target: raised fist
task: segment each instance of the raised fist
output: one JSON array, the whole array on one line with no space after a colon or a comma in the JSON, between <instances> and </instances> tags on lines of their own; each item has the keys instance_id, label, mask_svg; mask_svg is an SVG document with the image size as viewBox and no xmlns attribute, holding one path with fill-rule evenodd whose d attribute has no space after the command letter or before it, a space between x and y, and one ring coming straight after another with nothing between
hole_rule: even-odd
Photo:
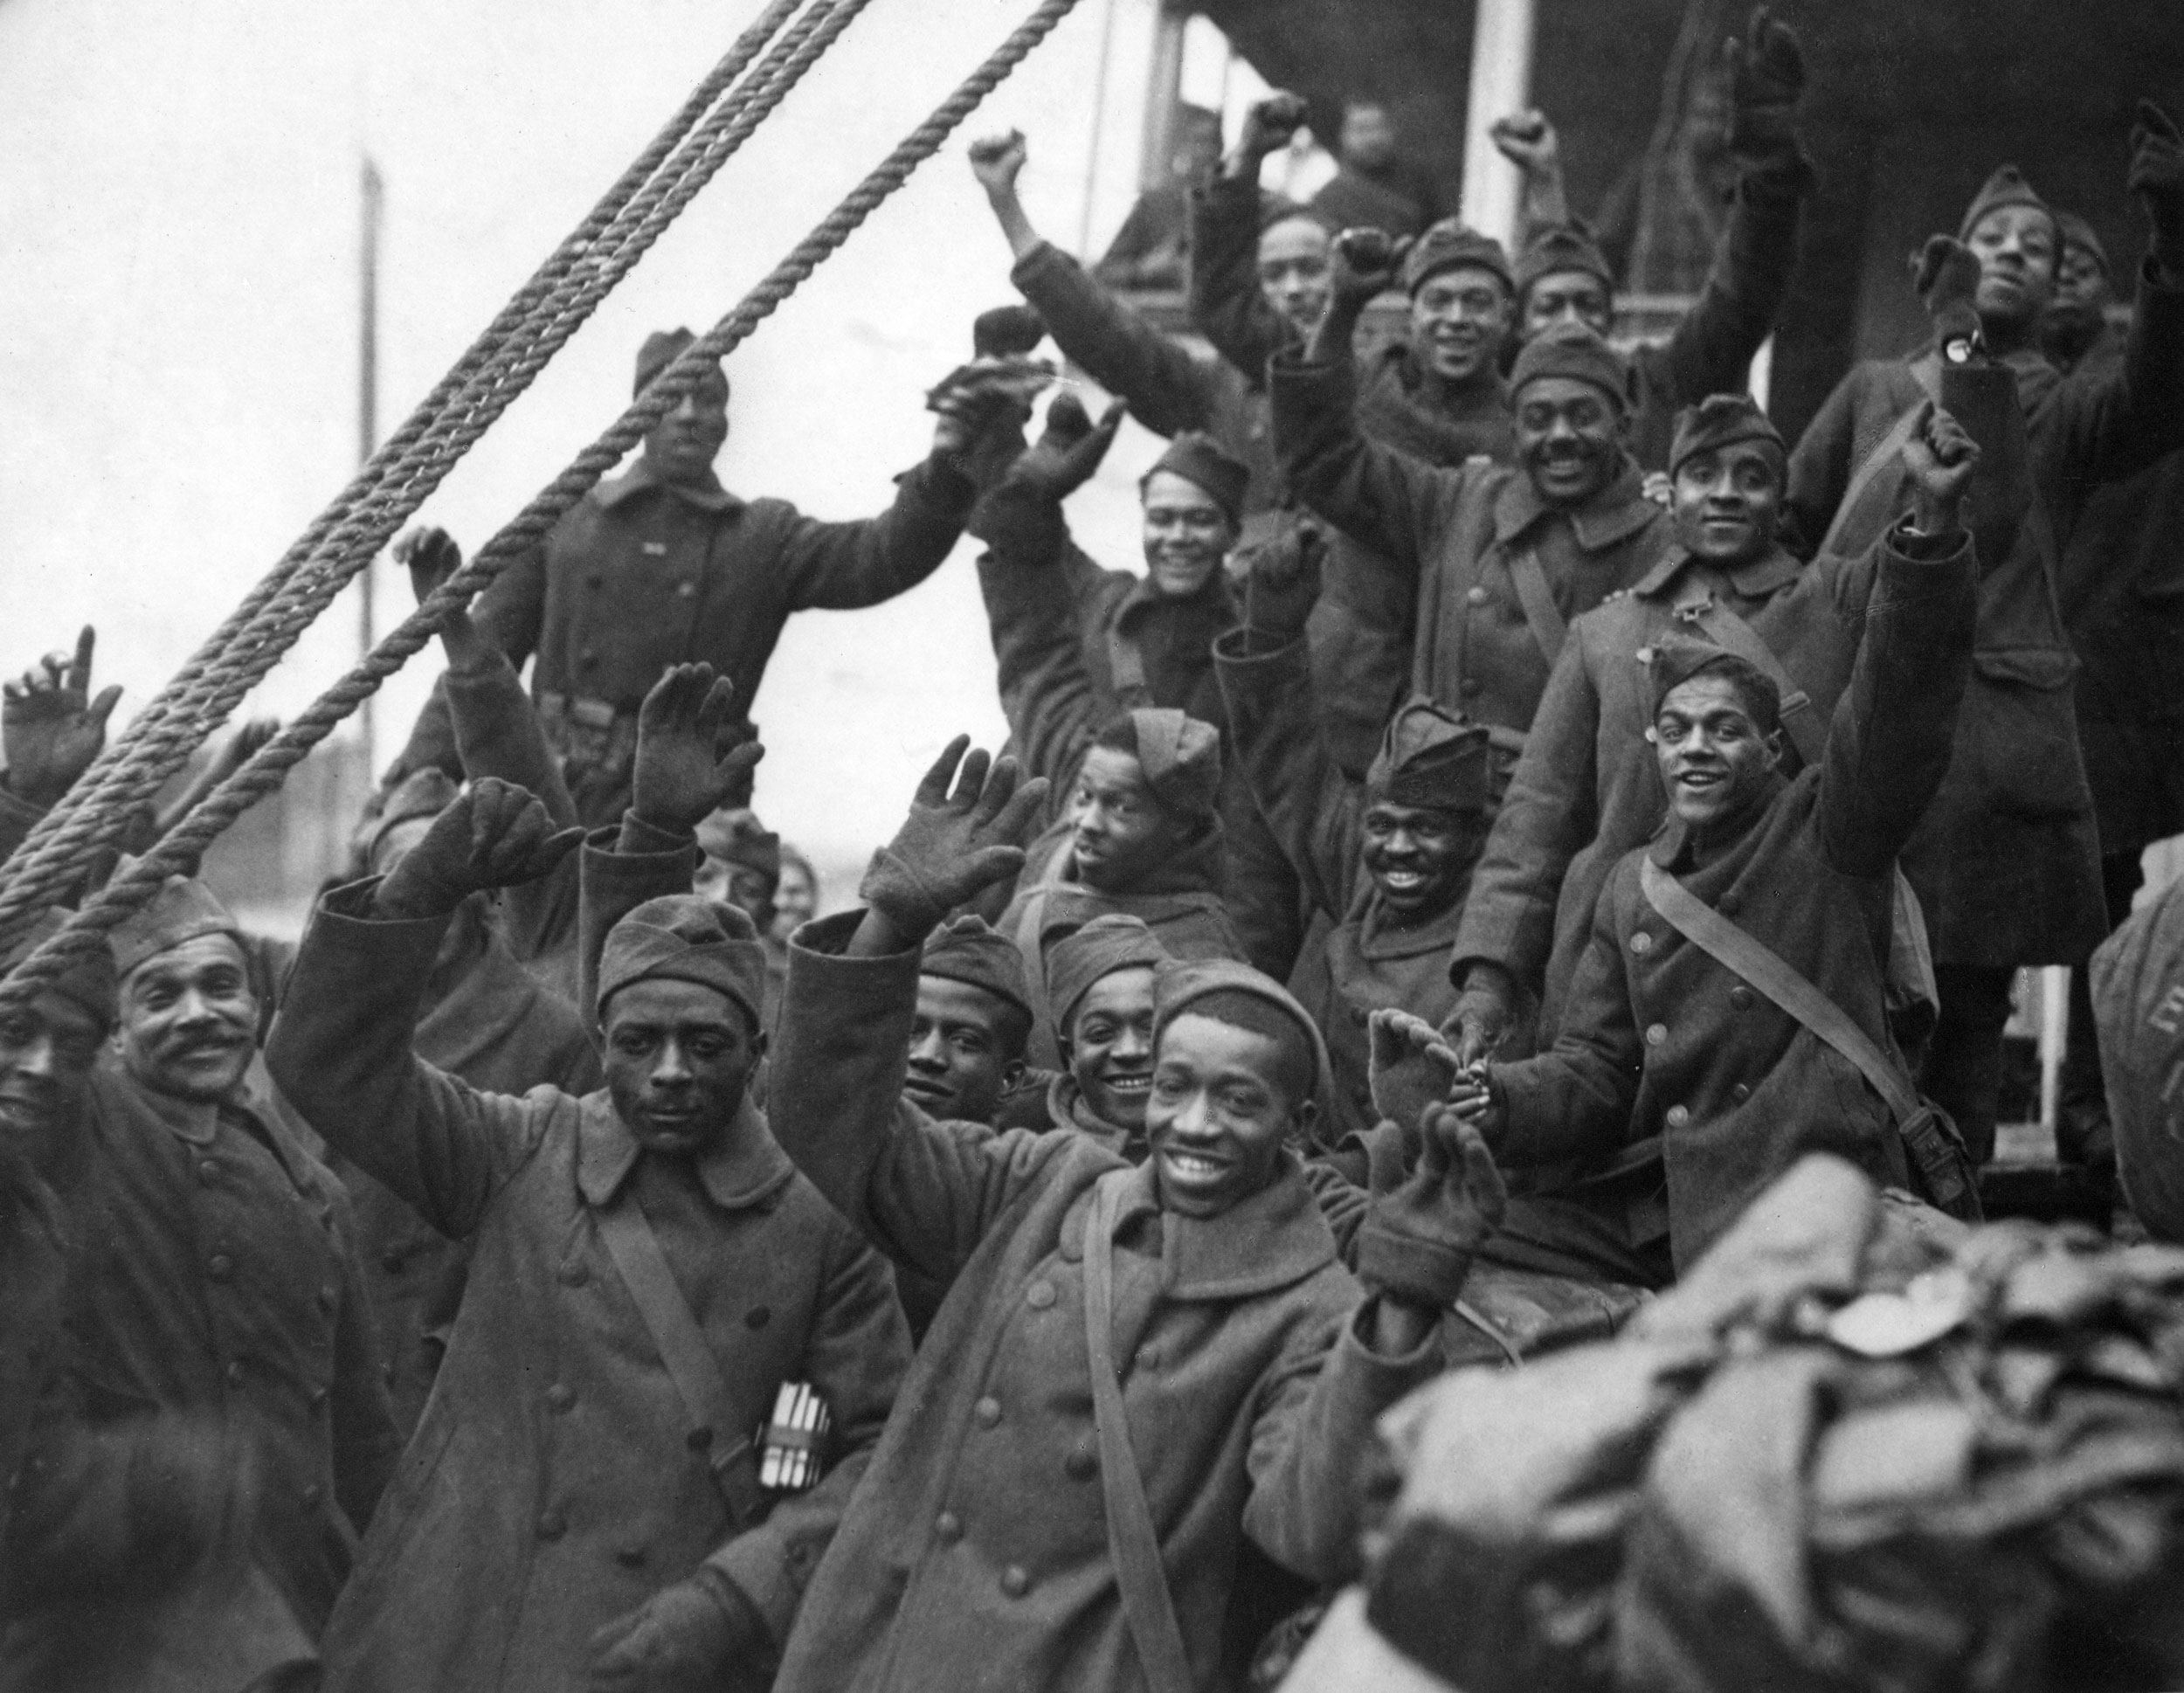
<instances>
[{"instance_id":1,"label":"raised fist","mask_svg":"<svg viewBox=\"0 0 2184 1693\"><path fill-rule=\"evenodd\" d=\"M1936 233L1911 259L1911 281L1932 320L1938 342L1945 346L1952 341L1974 339L1980 328L1975 302L1980 275L1980 262L1966 246L1949 236Z\"/></svg>"},{"instance_id":2,"label":"raised fist","mask_svg":"<svg viewBox=\"0 0 2184 1693\"><path fill-rule=\"evenodd\" d=\"M1300 95L1279 90L1254 103L1248 111L1239 144L1240 150L1255 159L1264 157L1287 146L1309 117L1309 105Z\"/></svg>"},{"instance_id":3,"label":"raised fist","mask_svg":"<svg viewBox=\"0 0 2184 1693\"><path fill-rule=\"evenodd\" d=\"M2132 136L2132 154L2127 181L2130 190L2142 198L2153 225L2157 256L2166 269L2184 268L2184 137L2164 109L2151 100L2140 100Z\"/></svg>"},{"instance_id":4,"label":"raised fist","mask_svg":"<svg viewBox=\"0 0 2184 1693\"><path fill-rule=\"evenodd\" d=\"M1798 153L1795 112L1806 84L1806 70L1800 40L1788 27L1773 19L1766 6L1753 11L1745 38L1726 40L1723 55L1731 82L1731 150L1742 158Z\"/></svg>"},{"instance_id":5,"label":"raised fist","mask_svg":"<svg viewBox=\"0 0 2184 1693\"><path fill-rule=\"evenodd\" d=\"M1022 133L1013 128L1005 135L988 136L973 142L969 149L969 158L974 176L990 197L1014 196L1018 178L1027 160L1027 144Z\"/></svg>"},{"instance_id":6,"label":"raised fist","mask_svg":"<svg viewBox=\"0 0 2184 1693\"><path fill-rule=\"evenodd\" d=\"M1402 263L1413 243L1410 237L1393 238L1377 228L1354 228L1343 231L1334 240L1330 284L1337 307L1352 314L1378 295L1397 287Z\"/></svg>"},{"instance_id":7,"label":"raised fist","mask_svg":"<svg viewBox=\"0 0 2184 1693\"><path fill-rule=\"evenodd\" d=\"M1923 533L1936 534L1958 528L1960 500L1980 456L1980 448L1953 417L1927 398L1921 403L1920 422L1905 442L1900 456L1913 485L1916 502L1914 524Z\"/></svg>"},{"instance_id":8,"label":"raised fist","mask_svg":"<svg viewBox=\"0 0 2184 1693\"><path fill-rule=\"evenodd\" d=\"M1498 118L1489 128L1489 137L1499 152L1520 169L1529 173L1559 167L1559 135L1545 115L1535 108Z\"/></svg>"}]
</instances>

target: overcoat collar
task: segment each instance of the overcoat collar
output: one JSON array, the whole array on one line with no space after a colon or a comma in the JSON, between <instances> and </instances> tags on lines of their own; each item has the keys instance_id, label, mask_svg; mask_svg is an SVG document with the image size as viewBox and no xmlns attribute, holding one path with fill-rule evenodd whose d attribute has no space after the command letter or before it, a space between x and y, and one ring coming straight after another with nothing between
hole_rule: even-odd
<instances>
[{"instance_id":1,"label":"overcoat collar","mask_svg":"<svg viewBox=\"0 0 2184 1693\"><path fill-rule=\"evenodd\" d=\"M1336 1242L1294 1153L1283 1151L1279 1175L1268 1186L1213 1219L1197 1219L1160 1210L1154 1165L1150 1159L1130 1171L1116 1213L1116 1238L1149 1224L1159 1230L1162 1296L1180 1300L1229 1300L1268 1293L1303 1281L1337 1258ZM1085 1208L1092 1200L1089 1188L1076 1199L1064 1222L1059 1251L1069 1261L1082 1260Z\"/></svg>"},{"instance_id":2,"label":"overcoat collar","mask_svg":"<svg viewBox=\"0 0 2184 1693\"><path fill-rule=\"evenodd\" d=\"M591 496L604 508L610 509L637 494L653 489L660 489L703 510L718 513L741 509L746 502L723 488L714 473L708 469L702 485L688 485L663 481L641 459L622 476L600 482Z\"/></svg>"},{"instance_id":3,"label":"overcoat collar","mask_svg":"<svg viewBox=\"0 0 2184 1693\"><path fill-rule=\"evenodd\" d=\"M1109 1151L1134 1162L1141 1161L1145 1152L1141 1130L1134 1137L1131 1132L1097 1116L1086 1101L1072 1074L1065 1070L1055 1075L1050 1082L1047 1095L1048 1116L1054 1129L1084 1135Z\"/></svg>"},{"instance_id":4,"label":"overcoat collar","mask_svg":"<svg viewBox=\"0 0 2184 1693\"><path fill-rule=\"evenodd\" d=\"M1741 817L1732 819L1722 833L1704 842L1699 841L1684 820L1670 808L1647 849L1648 854L1662 868L1678 875L1692 872L1745 838L1760 822L1788 783L1778 769L1773 771Z\"/></svg>"},{"instance_id":5,"label":"overcoat collar","mask_svg":"<svg viewBox=\"0 0 2184 1693\"><path fill-rule=\"evenodd\" d=\"M788 1183L795 1171L771 1134L763 1116L746 1097L722 1141L696 1161L699 1181L715 1205L727 1211L759 1205ZM634 1168L642 1151L621 1120L608 1093L601 1089L581 1101L577 1137L577 1183L584 1202L597 1208L610 1203Z\"/></svg>"},{"instance_id":6,"label":"overcoat collar","mask_svg":"<svg viewBox=\"0 0 2184 1693\"><path fill-rule=\"evenodd\" d=\"M1520 469L1506 478L1494 504L1495 540L1506 546L1540 520L1555 512L1567 517L1580 549L1593 553L1622 542L1643 529L1661 510L1643 494L1641 475L1635 463L1626 458L1617 477L1607 487L1577 508L1550 507L1540 496L1531 478Z\"/></svg>"},{"instance_id":7,"label":"overcoat collar","mask_svg":"<svg viewBox=\"0 0 2184 1693\"><path fill-rule=\"evenodd\" d=\"M1738 595L1750 599L1764 599L1796 579L1802 567L1797 559L1779 543L1759 558L1723 571ZM1675 545L1629 590L1634 598L1656 598L1667 591L1693 557L1682 545Z\"/></svg>"}]
</instances>

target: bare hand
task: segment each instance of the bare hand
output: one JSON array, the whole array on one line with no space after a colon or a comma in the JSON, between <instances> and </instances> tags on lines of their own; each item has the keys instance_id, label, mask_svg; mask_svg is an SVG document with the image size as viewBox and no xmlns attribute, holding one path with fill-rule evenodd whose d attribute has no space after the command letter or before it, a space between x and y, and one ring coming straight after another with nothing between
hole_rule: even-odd
<instances>
[{"instance_id":1,"label":"bare hand","mask_svg":"<svg viewBox=\"0 0 2184 1693\"><path fill-rule=\"evenodd\" d=\"M2150 100L2140 100L2132 136L2132 155L2127 180L2129 190L2143 200L2153 229L2156 253L2165 269L2174 272L2184 266L2184 137L2162 107Z\"/></svg>"},{"instance_id":2,"label":"bare hand","mask_svg":"<svg viewBox=\"0 0 2184 1693\"><path fill-rule=\"evenodd\" d=\"M702 1579L677 1582L658 1591L633 1610L605 1624L591 1635L588 1693L731 1693L755 1684L743 1669L771 1669L771 1641L750 1638L757 1620L726 1609L708 1591Z\"/></svg>"},{"instance_id":3,"label":"bare hand","mask_svg":"<svg viewBox=\"0 0 2184 1693\"><path fill-rule=\"evenodd\" d=\"M1482 1066L1457 1082L1450 1091L1447 1109L1481 1137L1483 1143L1489 1146L1501 1143L1508 1130L1507 1103L1493 1080L1490 1069Z\"/></svg>"},{"instance_id":4,"label":"bare hand","mask_svg":"<svg viewBox=\"0 0 2184 1693\"><path fill-rule=\"evenodd\" d=\"M971 142L968 156L975 176L990 198L1013 197L1017 191L1017 181L1027 160L1027 143L1021 131L1013 129L1003 135L985 137Z\"/></svg>"},{"instance_id":5,"label":"bare hand","mask_svg":"<svg viewBox=\"0 0 2184 1693\"><path fill-rule=\"evenodd\" d=\"M81 630L73 660L66 653L51 653L17 681L7 683L0 712L0 744L4 746L7 788L26 804L44 809L59 802L104 748L108 719L123 690L119 685L110 686L93 699L89 696L96 632L87 625Z\"/></svg>"},{"instance_id":6,"label":"bare hand","mask_svg":"<svg viewBox=\"0 0 2184 1693\"><path fill-rule=\"evenodd\" d=\"M1443 1025L1444 1036L1449 1038L1460 1067L1468 1069L1483 1061L1498 1049L1517 1021L1517 994L1515 984L1500 966L1474 961L1469 970L1455 1011Z\"/></svg>"},{"instance_id":7,"label":"bare hand","mask_svg":"<svg viewBox=\"0 0 2184 1693\"><path fill-rule=\"evenodd\" d=\"M956 460L985 432L999 426L1019 428L1030 416L1034 399L1054 378L1054 367L1047 361L1018 356L978 357L952 370L926 394L927 408L937 415L933 452Z\"/></svg>"},{"instance_id":8,"label":"bare hand","mask_svg":"<svg viewBox=\"0 0 2184 1693\"><path fill-rule=\"evenodd\" d=\"M1045 797L1047 784L1043 777L1021 782L1013 757L993 762L984 750L971 749L967 735L952 739L920 783L908 815L891 842L874 855L860 887L860 896L884 928L890 944L873 950L896 952L920 944L949 911L1020 870L1026 853L1018 843Z\"/></svg>"},{"instance_id":9,"label":"bare hand","mask_svg":"<svg viewBox=\"0 0 2184 1693\"><path fill-rule=\"evenodd\" d=\"M764 750L733 717L734 688L730 679L717 676L709 663L674 665L656 682L640 706L632 774L632 810L643 822L672 833L687 834L730 798L747 789L750 773Z\"/></svg>"},{"instance_id":10,"label":"bare hand","mask_svg":"<svg viewBox=\"0 0 2184 1693\"><path fill-rule=\"evenodd\" d=\"M1980 448L1953 417L1927 398L1921 402L1919 422L1905 442L1900 457L1914 487L1916 504L1913 523L1922 533L1945 533L1959 527L1959 502L1980 456Z\"/></svg>"},{"instance_id":11,"label":"bare hand","mask_svg":"<svg viewBox=\"0 0 2184 1693\"><path fill-rule=\"evenodd\" d=\"M392 556L408 570L415 600L421 605L461 567L463 560L460 546L446 530L433 526L420 526L404 532L392 545Z\"/></svg>"},{"instance_id":12,"label":"bare hand","mask_svg":"<svg viewBox=\"0 0 2184 1693\"><path fill-rule=\"evenodd\" d=\"M1061 501L1095 474L1119 429L1128 406L1122 401L1112 402L1095 424L1075 393L1065 388L1049 403L1045 428L1039 440L1017 460L1007 473L1012 480L1032 485L1054 501Z\"/></svg>"},{"instance_id":13,"label":"bare hand","mask_svg":"<svg viewBox=\"0 0 2184 1693\"><path fill-rule=\"evenodd\" d=\"M1309 105L1301 96L1284 91L1278 91L1255 102L1248 111L1237 149L1256 162L1289 145L1297 130L1304 126L1309 117Z\"/></svg>"},{"instance_id":14,"label":"bare hand","mask_svg":"<svg viewBox=\"0 0 2184 1693\"><path fill-rule=\"evenodd\" d=\"M436 819L425 836L377 888L374 903L380 916L402 920L442 916L451 912L471 893L523 884L547 874L584 837L580 828L555 833L545 806L525 789L488 777L464 792Z\"/></svg>"},{"instance_id":15,"label":"bare hand","mask_svg":"<svg viewBox=\"0 0 2184 1693\"><path fill-rule=\"evenodd\" d=\"M1498 118L1489 128L1489 137L1501 155L1525 173L1560 169L1559 133L1543 113L1534 108Z\"/></svg>"},{"instance_id":16,"label":"bare hand","mask_svg":"<svg viewBox=\"0 0 2184 1693\"><path fill-rule=\"evenodd\" d=\"M1368 1023L1370 1088L1374 1109L1381 1118L1400 1124L1407 1140L1418 1133L1428 1108L1445 1101L1462 1073L1456 1053L1429 1022L1407 1012L1389 1008L1372 1012Z\"/></svg>"}]
</instances>

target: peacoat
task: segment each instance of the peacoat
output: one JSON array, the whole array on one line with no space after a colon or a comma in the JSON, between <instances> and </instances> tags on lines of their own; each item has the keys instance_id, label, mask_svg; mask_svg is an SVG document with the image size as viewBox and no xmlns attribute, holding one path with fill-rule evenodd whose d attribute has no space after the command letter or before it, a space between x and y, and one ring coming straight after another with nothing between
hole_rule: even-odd
<instances>
[{"instance_id":1,"label":"peacoat","mask_svg":"<svg viewBox=\"0 0 2184 1693\"><path fill-rule=\"evenodd\" d=\"M1642 577L1665 551L1672 538L1666 513L1643 494L1635 464L1585 505L1567 512L1547 506L1523 471L1491 464L1440 468L1368 440L1352 419L1355 377L1349 362L1316 363L1283 353L1271 365L1277 450L1296 493L1328 522L1392 559L1417 584L1416 632L1411 687L1492 733L1497 774L1506 780L1547 682L1560 638L1534 630L1525 613L1510 564L1528 551L1538 557L1562 625Z\"/></svg>"},{"instance_id":2,"label":"peacoat","mask_svg":"<svg viewBox=\"0 0 2184 1693\"><path fill-rule=\"evenodd\" d=\"M779 1693L882 1690L1128 1690L1144 1685L1117 1592L1102 1489L1085 1331L1083 1232L1095 1181L1128 1164L1088 1137L932 1122L900 1096L919 957L840 957L860 912L809 923L795 937L776 1068L776 1117L784 1148L844 1214L900 1263L951 1285L846 1522L817 1574L776 1684ZM1432 1340L1405 1358L1379 1357L1359 1337L1360 1295L1300 1167L1290 1159L1275 1184L1215 1220L1162 1213L1149 1165L1130 1176L1113 1238L1115 1338L1131 1441L1195 1687L1226 1687L1221 1635L1245 1541L1308 1579L1339 1580L1358 1565L1358 1464L1377 1413L1439 1366Z\"/></svg>"},{"instance_id":3,"label":"peacoat","mask_svg":"<svg viewBox=\"0 0 2184 1693\"><path fill-rule=\"evenodd\" d=\"M1889 1109L1853 1064L1669 924L1641 892L1641 868L1648 859L1770 950L1842 1008L1883 1052L1890 1049L1883 975L1894 913L1893 862L1942 783L1971 667L1975 570L1971 539L1923 541L1890 530L1849 690L1834 713L1821 763L1791 779L1773 772L1765 798L1703 840L1672 815L1650 843L1619 860L1600 894L1557 1040L1538 1057L1489 1067L1509 1125L1496 1156L1516 1166L1616 1157L1655 1143L1673 1262L1685 1269L1760 1191L1807 1151L1833 1151L1881 1180L1904 1185L1908 1165Z\"/></svg>"},{"instance_id":4,"label":"peacoat","mask_svg":"<svg viewBox=\"0 0 2184 1693\"><path fill-rule=\"evenodd\" d=\"M373 917L370 882L328 895L314 915L267 1053L273 1075L334 1143L446 1233L471 1242L470 1279L435 1387L326 1640L328 1690L576 1690L585 1686L592 1632L708 1562L750 1599L779 1643L877 1437L907 1356L908 1339L888 1269L795 1171L749 1102L721 1145L695 1162L646 1157L602 1091L580 1100L545 1085L518 1097L478 1092L418 1060L410 1046L421 992L445 923ZM599 1216L614 1206L638 1206L728 1381L728 1428L701 1424L683 1402L601 1237ZM827 1474L810 1492L777 1496L760 1488L755 1441L782 1384L809 1382L833 1413ZM584 869L588 957L619 916L658 893L688 889L695 848L619 854L587 847ZM717 1482L707 1455L715 1440L739 1446Z\"/></svg>"},{"instance_id":5,"label":"peacoat","mask_svg":"<svg viewBox=\"0 0 2184 1693\"><path fill-rule=\"evenodd\" d=\"M2015 503L2023 516L1983 538L1978 639L1956 757L1932 815L1906 850L1904 868L1927 913L1937 964L1994 968L2082 962L2108 931L2095 822L2071 700L2077 661L2056 598L2058 548L2073 534L2091 491L2143 469L2184 444L2184 287L2166 286L2150 269L2143 273L2128 349L2119 363L2084 380L2063 380L2042 356L2026 351L2006 361L2020 404L2001 411L2016 435L1989 455L2024 465L2030 494ZM1952 384L1984 380L1984 372L1942 365L1932 351L1909 361L1870 362L1855 367L1821 409L1791 456L1787 509L1807 542L1826 535L1853 478L1899 418L1932 392L1954 409ZM1842 522L1830 549L1851 554L1868 545L1907 501L1900 466L1890 465L1873 479Z\"/></svg>"},{"instance_id":6,"label":"peacoat","mask_svg":"<svg viewBox=\"0 0 2184 1693\"><path fill-rule=\"evenodd\" d=\"M1677 608L1704 603L1745 620L1772 652L1827 667L1836 649L1789 639L1793 627L1801 632L1816 610L1788 599L1804 569L1781 549L1726 573L1702 566L1680 547L1672 547L1636 584L1573 620L1474 874L1450 954L1448 974L1459 983L1476 960L1498 964L1538 1001L1539 1039L1550 1041L1559 1026L1570 976L1586 943L1600 890L1618 860L1651 838L1668 810L1654 749L1645 737L1653 715L1652 645L1684 625ZM1827 598L1837 620L1851 629L1847 648L1853 652L1870 573L1846 573L1840 560L1824 559L1814 566L1837 591ZM1792 670L1792 678L1809 692L1822 681Z\"/></svg>"},{"instance_id":7,"label":"peacoat","mask_svg":"<svg viewBox=\"0 0 2184 1693\"><path fill-rule=\"evenodd\" d=\"M1262 812L1295 863L1317 915L1288 985L1319 1026L1327 1045L1331 1075L1329 1145L1373 1129L1379 1119L1370 1094L1368 1020L1373 1010L1399 1007L1438 1024L1453 1010L1455 998L1446 964L1466 896L1461 888L1448 907L1420 923L1393 924L1361 857L1364 793L1335 765L1315 727L1303 643L1294 639L1257 653L1247 632L1239 629L1215 644L1215 657L1236 755Z\"/></svg>"},{"instance_id":8,"label":"peacoat","mask_svg":"<svg viewBox=\"0 0 2184 1693\"><path fill-rule=\"evenodd\" d=\"M635 710L666 668L680 661L707 660L736 685L735 711L747 720L787 618L805 609L851 610L881 604L925 580L946 557L959 535L973 494L967 478L936 457L901 477L891 508L872 520L822 522L781 499L743 500L711 480L702 488L663 484L643 463L597 486L562 517L540 546L516 559L480 594L473 613L480 628L519 667L535 657L530 684L570 764L570 788L587 824L611 824L625 803ZM434 694L396 766L402 772L430 764L460 773L443 695ZM612 725L583 723L581 702L592 701L612 713Z\"/></svg>"}]
</instances>

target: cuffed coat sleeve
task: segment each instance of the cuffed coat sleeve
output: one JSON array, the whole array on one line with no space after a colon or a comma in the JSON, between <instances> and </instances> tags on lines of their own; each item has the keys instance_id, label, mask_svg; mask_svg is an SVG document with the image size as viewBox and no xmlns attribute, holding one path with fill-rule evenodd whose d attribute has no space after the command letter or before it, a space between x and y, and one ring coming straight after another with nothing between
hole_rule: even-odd
<instances>
[{"instance_id":1,"label":"cuffed coat sleeve","mask_svg":"<svg viewBox=\"0 0 2184 1693\"><path fill-rule=\"evenodd\" d=\"M1310 362L1290 353L1274 359L1269 374L1276 453L1289 487L1310 508L1358 542L1384 555L1414 582L1437 529L1448 491L1462 482L1462 471L1436 467L1369 439L1358 428L1355 416L1356 381L1352 362Z\"/></svg>"},{"instance_id":2,"label":"cuffed coat sleeve","mask_svg":"<svg viewBox=\"0 0 2184 1693\"><path fill-rule=\"evenodd\" d=\"M779 538L775 568L780 572L787 609L858 609L880 604L922 583L944 561L961 533L975 493L969 480L956 470L930 457L897 480L896 497L888 511L870 519L828 522L794 512Z\"/></svg>"},{"instance_id":3,"label":"cuffed coat sleeve","mask_svg":"<svg viewBox=\"0 0 2184 1693\"><path fill-rule=\"evenodd\" d=\"M1189 305L1192 324L1227 361L1254 384L1264 380L1269 358L1296 339L1294 332L1274 312L1260 292L1257 277L1260 195L1255 182L1222 176L1193 190L1191 204Z\"/></svg>"},{"instance_id":4,"label":"cuffed coat sleeve","mask_svg":"<svg viewBox=\"0 0 2184 1693\"><path fill-rule=\"evenodd\" d=\"M1660 349L1641 349L1639 357L1662 388L1669 412L1717 393L1744 391L1752 360L1773 330L1794 269L1802 204L1801 173L1752 171L1738 184L1701 295Z\"/></svg>"},{"instance_id":5,"label":"cuffed coat sleeve","mask_svg":"<svg viewBox=\"0 0 2184 1693\"><path fill-rule=\"evenodd\" d=\"M1157 434L1166 436L1208 427L1213 408L1210 369L1177 342L1159 332L1092 277L1073 258L1044 243L1016 264L1011 277L1026 299L1037 309L1062 354L1128 404L1132 418Z\"/></svg>"}]
</instances>

